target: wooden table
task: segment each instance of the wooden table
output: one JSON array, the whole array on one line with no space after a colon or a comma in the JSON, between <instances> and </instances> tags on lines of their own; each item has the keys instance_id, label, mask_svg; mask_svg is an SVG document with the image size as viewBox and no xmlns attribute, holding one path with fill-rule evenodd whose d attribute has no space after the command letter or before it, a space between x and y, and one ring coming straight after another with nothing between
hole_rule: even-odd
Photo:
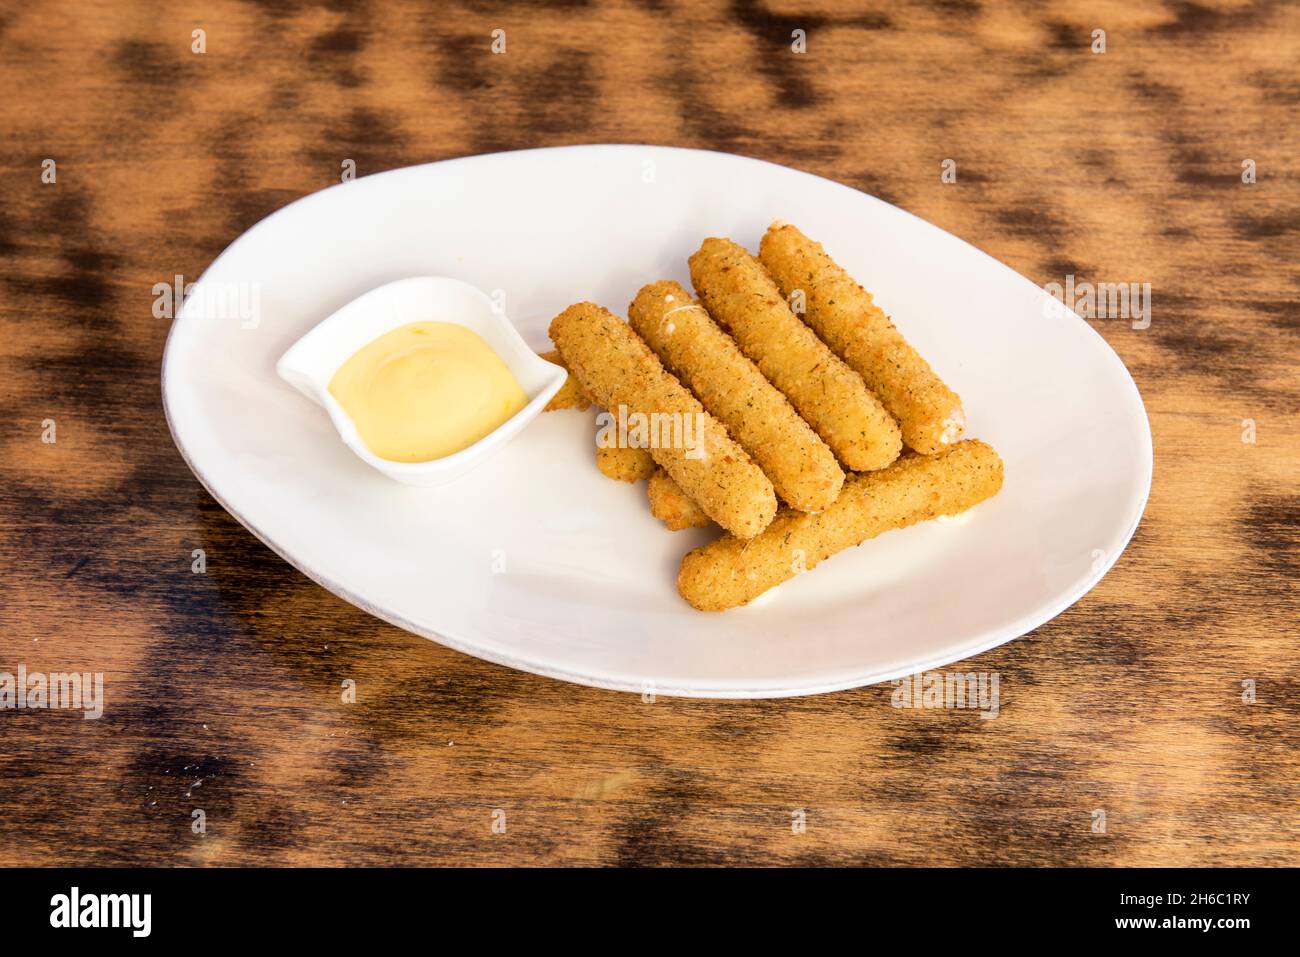
<instances>
[{"instance_id":1,"label":"wooden table","mask_svg":"<svg viewBox=\"0 0 1300 957\"><path fill-rule=\"evenodd\" d=\"M1300 6L1264 3L1072 4L1024 8L959 1L854 12L849 4L566 3L548 11L479 5L283 3L11 4L0 17L0 142L3 450L0 454L0 671L103 671L107 702L100 721L65 711L0 711L0 864L719 864L1297 864L1297 499L1300 173ZM1001 715L892 709L888 685L805 699L727 703L658 699L579 688L476 661L377 621L316 586L264 548L206 495L176 453L161 411L158 372L169 320L153 316L154 283L196 277L238 233L287 202L337 181L345 158L363 175L403 165L503 149L604 140L689 145L758 156L834 178L889 200L973 243L1035 281L1150 282L1151 326L1094 321L1131 370L1147 403L1155 440L1155 481L1145 518L1129 550L1095 591L1054 621L963 666L1001 675ZM340 675L371 691L341 704ZM191 573L194 548L206 550L207 574ZM506 53L490 53L495 29L506 30ZM792 31L806 30L806 53L792 53Z\"/></svg>"}]
</instances>

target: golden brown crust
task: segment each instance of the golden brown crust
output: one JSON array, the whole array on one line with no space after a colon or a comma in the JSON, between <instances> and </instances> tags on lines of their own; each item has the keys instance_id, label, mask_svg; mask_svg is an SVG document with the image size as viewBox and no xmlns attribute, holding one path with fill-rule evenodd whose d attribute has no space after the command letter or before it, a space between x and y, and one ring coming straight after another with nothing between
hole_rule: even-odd
<instances>
[{"instance_id":1,"label":"golden brown crust","mask_svg":"<svg viewBox=\"0 0 1300 957\"><path fill-rule=\"evenodd\" d=\"M629 322L664 363L665 367L682 381L763 469L780 497L792 507L804 511L821 511L836 499L845 479L832 451L702 307L677 282L661 281L644 286L628 308Z\"/></svg>"},{"instance_id":2,"label":"golden brown crust","mask_svg":"<svg viewBox=\"0 0 1300 957\"><path fill-rule=\"evenodd\" d=\"M543 412L565 409L574 409L582 411L590 407L591 402L584 392L576 377L570 373L565 382L544 408ZM557 349L540 354L541 358L552 363L567 368Z\"/></svg>"},{"instance_id":3,"label":"golden brown crust","mask_svg":"<svg viewBox=\"0 0 1300 957\"><path fill-rule=\"evenodd\" d=\"M624 446L606 447L595 445L595 459L598 469L609 478L631 483L650 478L658 468L649 450Z\"/></svg>"},{"instance_id":4,"label":"golden brown crust","mask_svg":"<svg viewBox=\"0 0 1300 957\"><path fill-rule=\"evenodd\" d=\"M791 225L773 223L761 241L759 259L788 299L795 290L803 290L805 305L803 320L835 353L859 374L900 424L904 442L918 452L933 454L960 438L965 422L960 398L938 376L895 327L892 321L873 301L872 296L826 253L823 247Z\"/></svg>"},{"instance_id":5,"label":"golden brown crust","mask_svg":"<svg viewBox=\"0 0 1300 957\"><path fill-rule=\"evenodd\" d=\"M825 511L815 515L783 509L764 533L746 542L728 535L683 557L677 585L682 597L699 610L716 611L743 605L769 589L813 567L829 557L884 532L944 515L957 514L996 494L1002 485L1003 465L993 448L978 440L966 440L930 456L908 452L884 470L850 476L837 502Z\"/></svg>"},{"instance_id":6,"label":"golden brown crust","mask_svg":"<svg viewBox=\"0 0 1300 957\"><path fill-rule=\"evenodd\" d=\"M839 359L790 309L777 286L758 261L742 247L728 239L708 238L689 260L692 281L710 315L734 337L742 350L783 394L848 468L861 471L882 468L894 460L902 447L898 425L857 374Z\"/></svg>"},{"instance_id":7,"label":"golden brown crust","mask_svg":"<svg viewBox=\"0 0 1300 957\"><path fill-rule=\"evenodd\" d=\"M712 523L707 514L686 495L668 473L659 468L650 477L648 483L648 495L651 512L654 516L664 522L669 530L676 531L694 527L707 527Z\"/></svg>"},{"instance_id":8,"label":"golden brown crust","mask_svg":"<svg viewBox=\"0 0 1300 957\"><path fill-rule=\"evenodd\" d=\"M691 441L660 443L650 449L655 460L702 509L727 530L743 538L753 537L770 523L778 504L770 481L717 420L707 413L697 399L663 368L657 357L630 327L601 306L581 302L566 309L551 322L550 335L572 373L576 375L588 395L611 414L668 417L679 423L679 436L691 432Z\"/></svg>"}]
</instances>

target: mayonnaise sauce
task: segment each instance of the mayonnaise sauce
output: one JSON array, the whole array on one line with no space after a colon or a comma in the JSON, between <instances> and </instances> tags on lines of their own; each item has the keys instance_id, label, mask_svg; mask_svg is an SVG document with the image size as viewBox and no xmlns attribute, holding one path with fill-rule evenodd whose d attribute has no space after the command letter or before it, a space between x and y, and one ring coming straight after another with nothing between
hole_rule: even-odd
<instances>
[{"instance_id":1,"label":"mayonnaise sauce","mask_svg":"<svg viewBox=\"0 0 1300 957\"><path fill-rule=\"evenodd\" d=\"M503 360L473 331L452 323L428 321L403 325L371 341L345 361L330 381L329 390L355 424L365 445L379 458L401 462L422 462L447 456L480 440L528 404L528 397Z\"/></svg>"}]
</instances>

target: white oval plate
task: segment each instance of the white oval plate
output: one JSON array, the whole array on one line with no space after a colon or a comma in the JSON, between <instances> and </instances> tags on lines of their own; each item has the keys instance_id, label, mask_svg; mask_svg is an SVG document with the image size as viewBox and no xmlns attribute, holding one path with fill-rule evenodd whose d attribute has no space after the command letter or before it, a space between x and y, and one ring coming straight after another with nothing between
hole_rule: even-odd
<instances>
[{"instance_id":1,"label":"white oval plate","mask_svg":"<svg viewBox=\"0 0 1300 957\"><path fill-rule=\"evenodd\" d=\"M829 180L753 159L691 149L599 144L488 155L390 171L305 196L253 227L216 259L174 322L163 363L164 401L173 436L189 465L215 499L278 554L332 592L393 624L489 661L581 684L668 695L741 698L811 694L879 682L963 659L1030 631L1080 599L1112 565L1135 531L1149 491L1153 455L1146 412L1128 371L1099 334L1037 286L968 244L884 202ZM407 276L445 274L499 295L530 345L546 349L548 320L570 303L590 298L621 314L642 283L668 277L690 284L685 261L707 235L729 236L752 250L772 218L790 220L819 242L866 287L965 402L969 435L991 442L1006 463L1002 493L963 516L885 534L742 608L716 615L693 611L675 592L679 558L711 533L670 533L648 513L644 487L609 481L593 467L593 414L568 412L544 414L502 452L465 479L432 490L400 486L365 465L343 445L323 412L276 376L275 361L306 330L367 289Z\"/></svg>"}]
</instances>

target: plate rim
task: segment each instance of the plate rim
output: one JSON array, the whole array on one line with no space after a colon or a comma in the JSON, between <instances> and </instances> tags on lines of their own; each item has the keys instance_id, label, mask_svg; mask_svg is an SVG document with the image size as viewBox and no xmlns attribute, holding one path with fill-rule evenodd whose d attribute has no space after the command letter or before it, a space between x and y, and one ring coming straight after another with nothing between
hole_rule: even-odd
<instances>
[{"instance_id":1,"label":"plate rim","mask_svg":"<svg viewBox=\"0 0 1300 957\"><path fill-rule=\"evenodd\" d=\"M747 700L812 696L880 684L959 662L1021 637L1050 622L1077 603L1101 581L1127 549L1144 516L1154 476L1154 449L1149 416L1139 388L1123 359L1094 326L1068 308L1062 318L1084 325L1121 369L1138 407L1142 490L1133 498L1132 517L1118 545L1107 555L1102 565L1062 599L1047 606L1048 612L1023 615L1004 627L985 631L955 651L951 649L904 669L876 669L834 681L779 687L692 687L689 683L662 686L654 682L632 683L550 666L486 649L462 637L420 626L398 614L373 605L344 586L291 557L217 493L207 476L197 467L175 426L168 387L169 374L177 330L185 317L184 302L169 327L161 361L160 380L163 411L171 438L187 467L214 501L272 552L317 585L382 621L471 657L535 675L605 690L700 700ZM957 235L905 209L837 180L764 159L725 151L652 144L620 143L584 143L465 155L384 170L361 178L368 180L433 167L501 156L563 151L638 150L719 156L768 166L833 185L886 206L943 233L1020 278L1033 282L1005 263ZM301 196L267 214L228 243L199 276L194 285L200 285L237 244L301 203L316 202L334 190L351 185L341 182Z\"/></svg>"}]
</instances>

